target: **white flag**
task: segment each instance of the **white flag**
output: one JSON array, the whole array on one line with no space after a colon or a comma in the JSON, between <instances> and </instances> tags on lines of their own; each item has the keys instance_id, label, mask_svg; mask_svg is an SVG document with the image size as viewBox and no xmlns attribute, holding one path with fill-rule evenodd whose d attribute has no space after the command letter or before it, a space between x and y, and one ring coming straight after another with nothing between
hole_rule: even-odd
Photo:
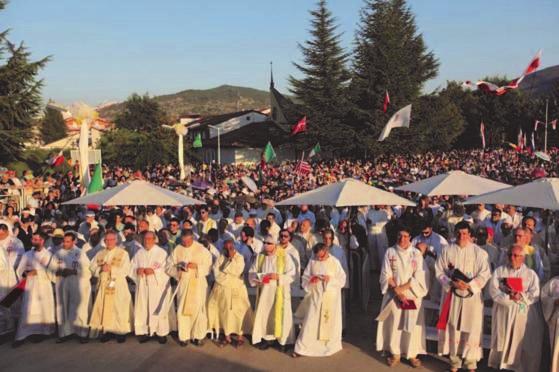
<instances>
[{"instance_id":1,"label":"white flag","mask_svg":"<svg viewBox=\"0 0 559 372\"><path fill-rule=\"evenodd\" d=\"M401 109L394 114L390 119L383 129L378 140L379 141L384 141L389 135L392 129L395 128L404 127L409 128L410 121L411 117L411 109L412 105L410 104Z\"/></svg>"},{"instance_id":2,"label":"white flag","mask_svg":"<svg viewBox=\"0 0 559 372\"><path fill-rule=\"evenodd\" d=\"M79 145L80 177L81 182L86 188L89 184L90 180L89 167L89 135L88 120L82 120L80 130Z\"/></svg>"}]
</instances>

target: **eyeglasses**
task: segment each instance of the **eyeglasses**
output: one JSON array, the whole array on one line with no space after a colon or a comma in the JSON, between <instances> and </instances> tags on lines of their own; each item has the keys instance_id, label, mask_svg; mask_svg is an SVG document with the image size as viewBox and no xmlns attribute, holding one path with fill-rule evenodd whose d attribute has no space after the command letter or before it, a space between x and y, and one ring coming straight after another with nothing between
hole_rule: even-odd
<instances>
[{"instance_id":1,"label":"eyeglasses","mask_svg":"<svg viewBox=\"0 0 559 372\"><path fill-rule=\"evenodd\" d=\"M280 237L284 238L288 238L291 236L287 235L282 235L284 234L280 235Z\"/></svg>"},{"instance_id":2,"label":"eyeglasses","mask_svg":"<svg viewBox=\"0 0 559 372\"><path fill-rule=\"evenodd\" d=\"M263 243L266 245L273 245L276 243L268 242Z\"/></svg>"}]
</instances>

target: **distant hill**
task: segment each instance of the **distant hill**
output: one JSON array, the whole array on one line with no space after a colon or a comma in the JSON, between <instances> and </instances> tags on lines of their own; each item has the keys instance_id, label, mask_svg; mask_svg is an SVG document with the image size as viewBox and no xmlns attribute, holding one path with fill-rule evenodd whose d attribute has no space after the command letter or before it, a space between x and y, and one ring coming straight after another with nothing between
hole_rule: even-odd
<instances>
[{"instance_id":1,"label":"distant hill","mask_svg":"<svg viewBox=\"0 0 559 372\"><path fill-rule=\"evenodd\" d=\"M215 88L204 90L186 90L172 94L156 96L155 99L167 113L172 120L176 120L180 116L186 114L190 114L213 115L249 109L262 109L269 106L269 92L245 87L239 87L227 85L223 85ZM103 107L100 111L100 116L112 120L123 109L123 103L119 103Z\"/></svg>"}]
</instances>

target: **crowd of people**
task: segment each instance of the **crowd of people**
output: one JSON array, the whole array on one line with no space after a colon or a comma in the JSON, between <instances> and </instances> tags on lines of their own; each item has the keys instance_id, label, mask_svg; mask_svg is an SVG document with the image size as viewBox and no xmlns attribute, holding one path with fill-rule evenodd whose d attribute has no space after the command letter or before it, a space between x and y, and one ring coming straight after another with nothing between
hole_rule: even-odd
<instances>
[{"instance_id":1,"label":"crowd of people","mask_svg":"<svg viewBox=\"0 0 559 372\"><path fill-rule=\"evenodd\" d=\"M137 171L115 167L104 170L105 188L133 179L142 179L207 201L202 207L131 207L67 206L60 203L82 194L78 176L73 171L36 177L29 171L18 177L5 170L0 185L0 334L15 332L14 347L19 347L28 339L57 334L60 344L75 336L84 343L93 338L122 343L131 332L143 343L154 339L163 344L173 331L180 346L202 346L209 336L220 346L242 346L247 338L260 350L275 346L294 356L327 356L339 352L347 323L347 304L356 298L383 297L377 327L376 350L387 353L387 364L394 367L404 358L414 367L422 365L419 356L427 353L426 336L429 320L423 309L428 300L440 306L436 322L439 354L448 355L451 371L476 369L483 356L484 307L492 308L488 365L499 370L538 371L542 362L550 364L551 371L559 370L559 279L557 270L559 243L559 220L552 214L549 229L544 229L545 212L502 205L463 206L459 198L419 196L416 207L365 206L360 208L336 208L320 206L276 207L273 202L350 176L387 189L456 168L514 185L559 173L557 162L546 163L508 149L496 149L379 157L373 161L328 160L313 161L310 174L297 174L296 163L245 165L199 165L190 170L187 182L180 182L176 167L160 165ZM380 276L380 291L367 283L375 272ZM256 189L242 177L253 178Z\"/></svg>"}]
</instances>

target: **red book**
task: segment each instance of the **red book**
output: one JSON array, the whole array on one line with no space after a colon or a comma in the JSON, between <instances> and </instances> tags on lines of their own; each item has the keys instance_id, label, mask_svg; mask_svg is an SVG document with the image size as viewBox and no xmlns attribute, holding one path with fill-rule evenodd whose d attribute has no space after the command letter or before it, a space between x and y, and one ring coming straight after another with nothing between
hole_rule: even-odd
<instances>
[{"instance_id":1,"label":"red book","mask_svg":"<svg viewBox=\"0 0 559 372\"><path fill-rule=\"evenodd\" d=\"M408 299L406 302L398 301L398 307L402 310L416 310L417 308L415 302L412 300Z\"/></svg>"},{"instance_id":2,"label":"red book","mask_svg":"<svg viewBox=\"0 0 559 372\"><path fill-rule=\"evenodd\" d=\"M523 287L522 278L514 277L507 277L509 278L505 278L505 283L508 288L515 292L523 292Z\"/></svg>"},{"instance_id":3,"label":"red book","mask_svg":"<svg viewBox=\"0 0 559 372\"><path fill-rule=\"evenodd\" d=\"M270 282L270 277L269 275L265 275L262 280L263 284L269 284Z\"/></svg>"}]
</instances>

